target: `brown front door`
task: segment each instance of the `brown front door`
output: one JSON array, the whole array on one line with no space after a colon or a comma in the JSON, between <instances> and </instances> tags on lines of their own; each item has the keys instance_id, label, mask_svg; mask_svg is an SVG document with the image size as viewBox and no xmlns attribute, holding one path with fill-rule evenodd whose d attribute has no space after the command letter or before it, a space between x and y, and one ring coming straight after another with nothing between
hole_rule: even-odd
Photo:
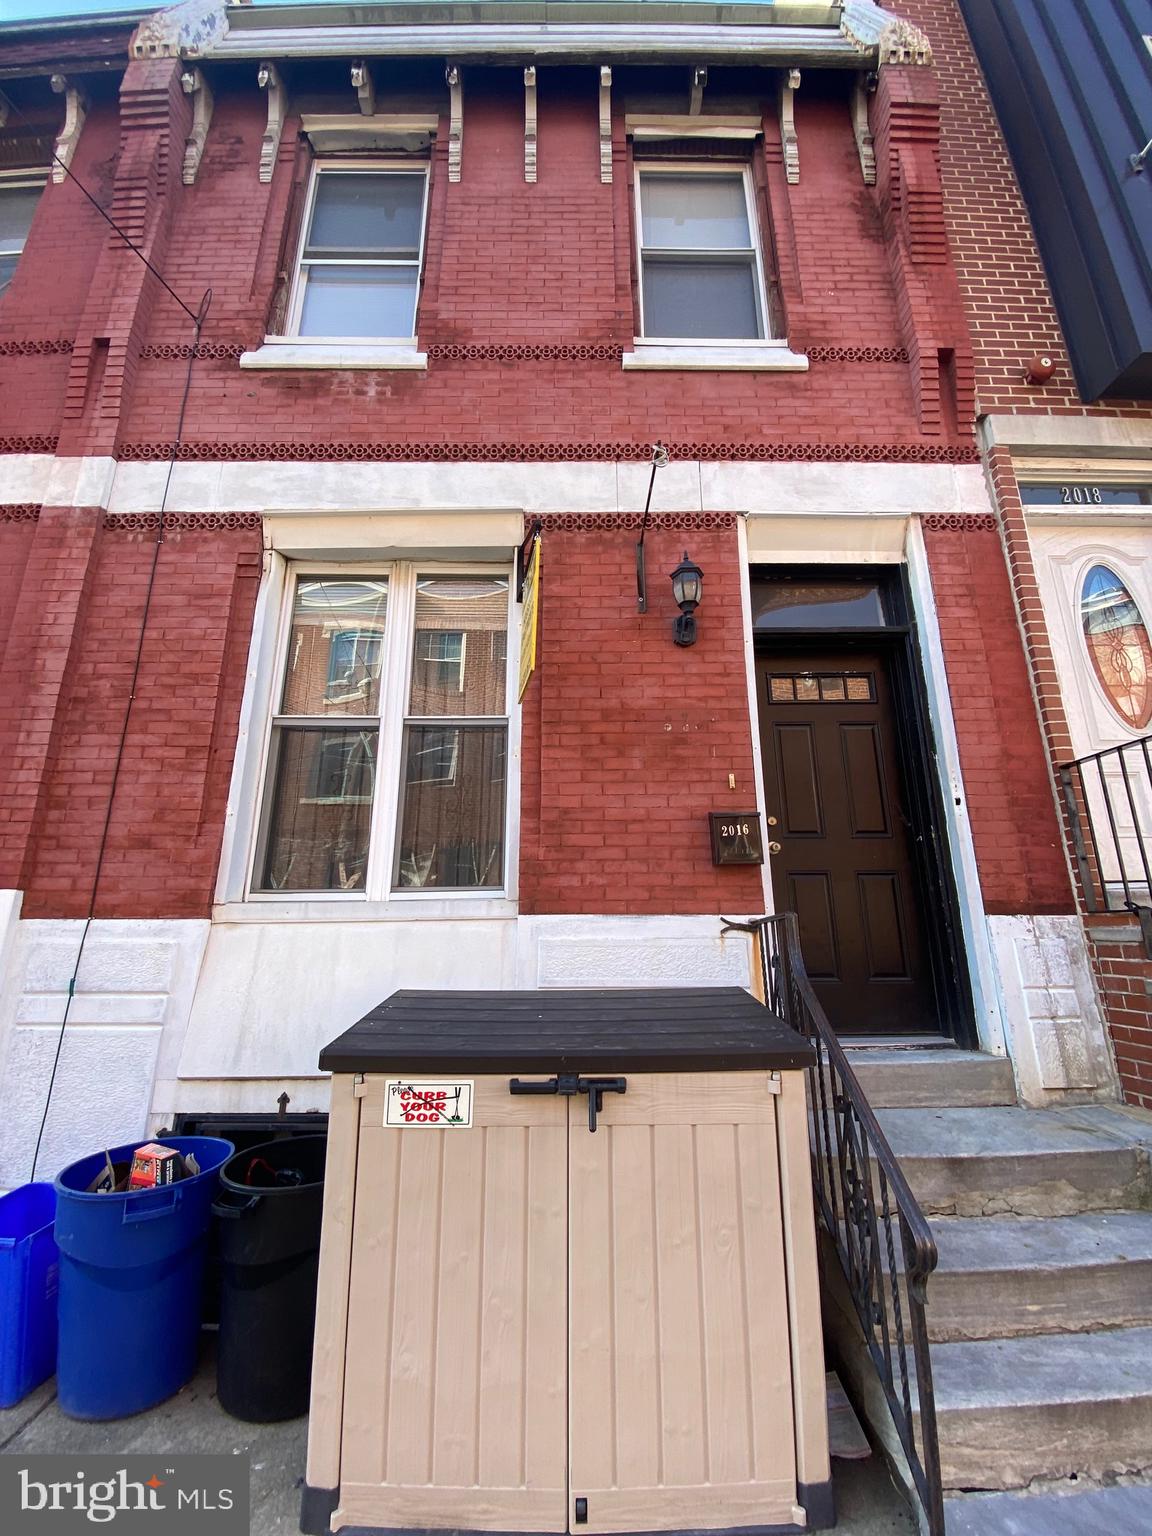
<instances>
[{"instance_id":1,"label":"brown front door","mask_svg":"<svg viewBox=\"0 0 1152 1536\"><path fill-rule=\"evenodd\" d=\"M835 1028L842 1033L939 1032L941 1025L935 1002L913 856L913 830L908 823L886 656L880 649L776 654L757 658L757 684L768 818L767 839L779 844L779 852L768 851L776 909L797 912L804 960L816 993Z\"/></svg>"}]
</instances>

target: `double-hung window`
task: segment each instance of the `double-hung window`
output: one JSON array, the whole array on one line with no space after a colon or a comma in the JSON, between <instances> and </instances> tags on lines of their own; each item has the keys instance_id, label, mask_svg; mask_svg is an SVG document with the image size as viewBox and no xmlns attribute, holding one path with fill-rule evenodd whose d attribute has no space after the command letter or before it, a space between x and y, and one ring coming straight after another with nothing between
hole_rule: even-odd
<instances>
[{"instance_id":1,"label":"double-hung window","mask_svg":"<svg viewBox=\"0 0 1152 1536\"><path fill-rule=\"evenodd\" d=\"M637 171L637 218L640 274L641 336L664 340L757 341L770 335L750 172L745 166L695 170L672 164L666 167L644 166Z\"/></svg>"},{"instance_id":2,"label":"double-hung window","mask_svg":"<svg viewBox=\"0 0 1152 1536\"><path fill-rule=\"evenodd\" d=\"M428 177L426 166L373 167L353 162L316 164L311 178L287 327L289 336L410 342L414 336L423 251Z\"/></svg>"},{"instance_id":3,"label":"double-hung window","mask_svg":"<svg viewBox=\"0 0 1152 1536\"><path fill-rule=\"evenodd\" d=\"M385 897L390 891L500 891L504 885L508 720L506 711L509 581L504 574L434 571L399 563L377 573L297 572L292 579L271 722L252 886L256 895L340 894Z\"/></svg>"},{"instance_id":4,"label":"double-hung window","mask_svg":"<svg viewBox=\"0 0 1152 1536\"><path fill-rule=\"evenodd\" d=\"M8 178L0 177L0 297L5 292L15 271L26 242L37 203L45 185L45 176L25 173Z\"/></svg>"}]
</instances>

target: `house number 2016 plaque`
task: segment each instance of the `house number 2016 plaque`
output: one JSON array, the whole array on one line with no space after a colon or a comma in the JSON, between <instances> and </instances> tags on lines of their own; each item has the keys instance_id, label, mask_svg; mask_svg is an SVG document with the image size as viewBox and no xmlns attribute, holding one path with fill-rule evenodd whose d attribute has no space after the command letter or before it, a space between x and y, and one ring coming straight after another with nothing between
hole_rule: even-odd
<instances>
[{"instance_id":1,"label":"house number 2016 plaque","mask_svg":"<svg viewBox=\"0 0 1152 1536\"><path fill-rule=\"evenodd\" d=\"M709 816L713 864L718 865L743 864L763 864L764 858L759 812L712 812Z\"/></svg>"}]
</instances>

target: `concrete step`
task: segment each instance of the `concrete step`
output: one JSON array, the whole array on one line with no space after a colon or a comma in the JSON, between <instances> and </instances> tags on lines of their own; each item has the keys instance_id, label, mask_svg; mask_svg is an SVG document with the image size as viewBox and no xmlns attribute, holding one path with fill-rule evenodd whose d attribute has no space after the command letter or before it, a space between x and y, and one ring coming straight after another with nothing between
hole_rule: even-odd
<instances>
[{"instance_id":1,"label":"concrete step","mask_svg":"<svg viewBox=\"0 0 1152 1536\"><path fill-rule=\"evenodd\" d=\"M1084 1211L1144 1208L1150 1204L1148 1147L1135 1138L1124 1115L1106 1107L1094 1106L1089 1110L1033 1110L1017 1107L880 1109L876 1115L916 1196L928 1216L1060 1216ZM1151 1119L1140 1135L1150 1135Z\"/></svg>"},{"instance_id":2,"label":"concrete step","mask_svg":"<svg viewBox=\"0 0 1152 1536\"><path fill-rule=\"evenodd\" d=\"M940 1344L931 1349L943 1483L946 1490L1023 1488L1036 1478L1085 1477L1104 1482L1122 1474L1146 1474L1152 1467L1152 1328L1134 1328L1088 1333Z\"/></svg>"},{"instance_id":3,"label":"concrete step","mask_svg":"<svg viewBox=\"0 0 1152 1536\"><path fill-rule=\"evenodd\" d=\"M1006 1493L959 1496L945 1500L946 1536L1147 1536L1152 1529L1152 1488L1144 1483L1098 1488L1071 1489L1062 1493Z\"/></svg>"},{"instance_id":4,"label":"concrete step","mask_svg":"<svg viewBox=\"0 0 1152 1536\"><path fill-rule=\"evenodd\" d=\"M931 1222L939 1250L939 1264L929 1283L926 1317L931 1341L943 1342L1152 1325L1152 1211L1108 1211L1050 1218L942 1219Z\"/></svg>"},{"instance_id":5,"label":"concrete step","mask_svg":"<svg viewBox=\"0 0 1152 1536\"><path fill-rule=\"evenodd\" d=\"M976 1107L1016 1105L1017 1098L1010 1060L985 1053L946 1048L886 1046L848 1049L849 1060L873 1108L888 1107Z\"/></svg>"}]
</instances>

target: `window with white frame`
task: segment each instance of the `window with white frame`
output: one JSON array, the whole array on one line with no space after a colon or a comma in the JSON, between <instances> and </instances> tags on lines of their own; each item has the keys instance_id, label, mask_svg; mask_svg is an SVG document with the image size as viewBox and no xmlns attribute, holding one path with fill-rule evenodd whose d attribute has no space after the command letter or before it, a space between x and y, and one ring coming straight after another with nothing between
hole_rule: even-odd
<instances>
[{"instance_id":1,"label":"window with white frame","mask_svg":"<svg viewBox=\"0 0 1152 1536\"><path fill-rule=\"evenodd\" d=\"M4 294L15 271L26 242L35 210L46 181L45 175L24 173L13 177L0 177L0 297Z\"/></svg>"},{"instance_id":2,"label":"window with white frame","mask_svg":"<svg viewBox=\"0 0 1152 1536\"><path fill-rule=\"evenodd\" d=\"M671 162L666 165L642 165L636 171L636 216L640 277L641 336L646 339L732 342L764 340L771 335L750 168L742 166L695 167Z\"/></svg>"},{"instance_id":3,"label":"window with white frame","mask_svg":"<svg viewBox=\"0 0 1152 1536\"><path fill-rule=\"evenodd\" d=\"M373 575L297 571L291 583L270 733L252 887L254 895L328 893L381 897L392 891L498 891L503 887L506 810L508 577L486 572L433 572L399 562Z\"/></svg>"},{"instance_id":4,"label":"window with white frame","mask_svg":"<svg viewBox=\"0 0 1152 1536\"><path fill-rule=\"evenodd\" d=\"M414 335L423 254L428 176L426 167L417 165L395 166L324 162L313 167L288 317L287 333L297 337L410 341Z\"/></svg>"}]
</instances>

